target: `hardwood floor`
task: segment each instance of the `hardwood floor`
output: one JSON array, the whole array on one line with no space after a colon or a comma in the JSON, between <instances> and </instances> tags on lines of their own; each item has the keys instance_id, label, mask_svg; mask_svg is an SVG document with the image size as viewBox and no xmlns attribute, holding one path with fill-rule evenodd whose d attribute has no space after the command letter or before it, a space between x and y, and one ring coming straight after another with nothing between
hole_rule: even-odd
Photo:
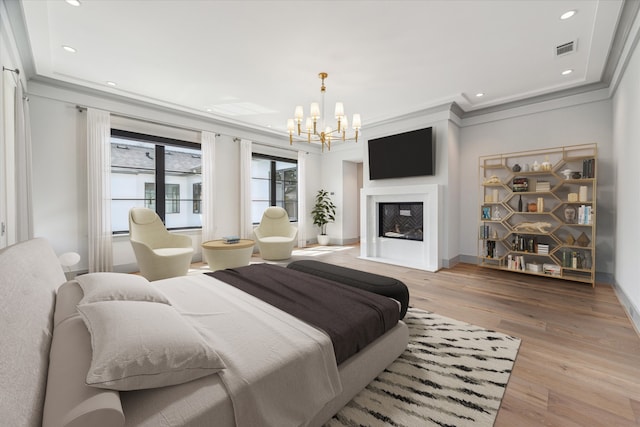
<instances>
[{"instance_id":1,"label":"hardwood floor","mask_svg":"<svg viewBox=\"0 0 640 427\"><path fill-rule=\"evenodd\" d=\"M398 278L409 287L412 306L518 337L523 341L496 421L495 426L640 426L640 339L609 284L597 284L595 288L584 284L480 268L466 263L433 273L358 259L359 249L355 246L348 250L332 252L317 258L322 261Z\"/></svg>"}]
</instances>

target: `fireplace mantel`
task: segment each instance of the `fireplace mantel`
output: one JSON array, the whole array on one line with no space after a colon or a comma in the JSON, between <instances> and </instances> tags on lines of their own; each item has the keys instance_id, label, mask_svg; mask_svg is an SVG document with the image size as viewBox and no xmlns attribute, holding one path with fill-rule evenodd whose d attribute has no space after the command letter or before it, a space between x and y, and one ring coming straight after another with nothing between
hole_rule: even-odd
<instances>
[{"instance_id":1,"label":"fireplace mantel","mask_svg":"<svg viewBox=\"0 0 640 427\"><path fill-rule=\"evenodd\" d=\"M441 259L439 251L441 229L441 195L440 186L436 184L420 185L365 188L361 192L361 258L369 260L414 268L434 272L441 268ZM423 202L423 219L424 241L419 241L396 239L378 236L379 213L378 204L383 203L405 203L408 202Z\"/></svg>"}]
</instances>

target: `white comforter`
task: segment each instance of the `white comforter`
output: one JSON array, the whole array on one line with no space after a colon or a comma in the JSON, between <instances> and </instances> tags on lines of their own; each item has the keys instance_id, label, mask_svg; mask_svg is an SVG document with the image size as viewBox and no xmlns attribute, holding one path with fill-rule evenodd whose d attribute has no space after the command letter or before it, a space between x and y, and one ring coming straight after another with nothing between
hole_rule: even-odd
<instances>
[{"instance_id":1,"label":"white comforter","mask_svg":"<svg viewBox=\"0 0 640 427\"><path fill-rule=\"evenodd\" d=\"M232 401L236 426L304 426L328 402L342 391L331 341L325 333L253 297L211 277L198 275L153 282L169 299L176 309L180 312L210 340L228 367L219 374ZM188 406L206 406L206 402L188 402ZM181 399L193 399L195 395L187 395Z\"/></svg>"}]
</instances>

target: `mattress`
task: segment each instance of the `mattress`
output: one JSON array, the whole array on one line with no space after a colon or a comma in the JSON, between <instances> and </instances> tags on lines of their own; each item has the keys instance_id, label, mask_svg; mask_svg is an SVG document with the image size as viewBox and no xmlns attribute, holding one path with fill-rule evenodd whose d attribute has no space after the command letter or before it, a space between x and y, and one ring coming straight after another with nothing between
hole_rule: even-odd
<instances>
[{"instance_id":1,"label":"mattress","mask_svg":"<svg viewBox=\"0 0 640 427\"><path fill-rule=\"evenodd\" d=\"M234 415L234 404L228 390L228 386L220 375L213 375L176 386L120 393L121 400L127 426L235 426L238 413ZM337 368L337 376L342 388L320 407L314 407L312 412L305 415L314 417L301 425L321 425L325 422L397 357L405 349L408 339L408 333L405 323L399 323L364 349L348 359ZM230 286L213 278L201 275L161 280L154 283L171 301L179 310L195 314L207 306L210 311L212 303L215 308L215 299L208 301L204 295L216 295L216 291ZM260 310L279 311L257 299L251 303ZM290 315L281 311L279 315L286 322L291 322ZM305 404L299 401L296 405ZM213 289L213 294L208 293Z\"/></svg>"}]
</instances>

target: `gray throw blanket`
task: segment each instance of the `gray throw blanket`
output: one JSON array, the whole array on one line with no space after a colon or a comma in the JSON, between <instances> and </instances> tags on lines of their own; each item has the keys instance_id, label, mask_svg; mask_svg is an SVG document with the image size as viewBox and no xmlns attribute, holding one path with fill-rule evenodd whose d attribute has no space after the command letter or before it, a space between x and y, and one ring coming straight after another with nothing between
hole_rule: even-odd
<instances>
[{"instance_id":1,"label":"gray throw blanket","mask_svg":"<svg viewBox=\"0 0 640 427\"><path fill-rule=\"evenodd\" d=\"M217 271L207 274L260 299L300 319L325 331L329 336L333 344L337 364L341 363L362 349L396 325L399 320L399 305L392 299L313 275L269 264L255 264L249 266Z\"/></svg>"}]
</instances>

